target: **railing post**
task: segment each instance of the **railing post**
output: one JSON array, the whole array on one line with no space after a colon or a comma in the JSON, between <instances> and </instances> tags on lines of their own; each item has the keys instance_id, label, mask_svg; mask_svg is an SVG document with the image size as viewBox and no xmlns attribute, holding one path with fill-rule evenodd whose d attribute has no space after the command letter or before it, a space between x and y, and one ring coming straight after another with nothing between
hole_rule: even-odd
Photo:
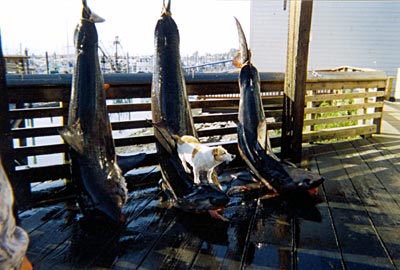
<instances>
[{"instance_id":1,"label":"railing post","mask_svg":"<svg viewBox=\"0 0 400 270\"><path fill-rule=\"evenodd\" d=\"M282 136L282 154L283 158L288 158L297 163L301 162L302 128L303 130L307 72L308 52L311 23L313 0L299 0L297 1L290 1L289 18L288 43L287 56L287 62L285 78L283 115Z\"/></svg>"},{"instance_id":2,"label":"railing post","mask_svg":"<svg viewBox=\"0 0 400 270\"><path fill-rule=\"evenodd\" d=\"M394 96L394 101L399 102L400 100L400 68L398 68L397 71L396 78L396 82Z\"/></svg>"},{"instance_id":3,"label":"railing post","mask_svg":"<svg viewBox=\"0 0 400 270\"><path fill-rule=\"evenodd\" d=\"M376 109L375 107L375 112L379 112L382 113L380 118L374 118L373 120L373 124L376 124L376 133L379 134L381 133L382 122L383 118L383 107L377 107ZM385 99L385 95L381 96L376 97L375 103L376 102L384 102ZM378 88L377 91L385 91L388 89L384 88Z\"/></svg>"},{"instance_id":4,"label":"railing post","mask_svg":"<svg viewBox=\"0 0 400 270\"><path fill-rule=\"evenodd\" d=\"M6 84L6 71L5 60L2 52L1 41L1 35L0 38L0 153L3 166L7 174L13 188L14 193L15 197L14 210L16 213L16 209L20 209L24 208L29 203L30 199L30 182L25 180L22 181L15 176L14 156L12 151L13 147L13 141L11 133L11 123L9 115L9 105L8 90Z\"/></svg>"},{"instance_id":5,"label":"railing post","mask_svg":"<svg viewBox=\"0 0 400 270\"><path fill-rule=\"evenodd\" d=\"M385 100L390 101L391 101L391 97L393 85L394 78L393 76L389 76L387 79L385 96ZM393 98L394 100L394 97Z\"/></svg>"}]
</instances>

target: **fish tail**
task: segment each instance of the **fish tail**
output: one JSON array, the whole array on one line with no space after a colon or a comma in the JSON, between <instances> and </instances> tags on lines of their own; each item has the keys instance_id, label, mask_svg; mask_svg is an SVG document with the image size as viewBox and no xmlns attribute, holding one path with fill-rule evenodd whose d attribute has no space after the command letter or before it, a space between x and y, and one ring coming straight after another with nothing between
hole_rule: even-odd
<instances>
[{"instance_id":1,"label":"fish tail","mask_svg":"<svg viewBox=\"0 0 400 270\"><path fill-rule=\"evenodd\" d=\"M89 21L93 23L98 23L103 22L106 20L95 13L91 11L87 4L87 0L82 0L83 8L82 20L86 20Z\"/></svg>"},{"instance_id":2,"label":"fish tail","mask_svg":"<svg viewBox=\"0 0 400 270\"><path fill-rule=\"evenodd\" d=\"M244 32L240 23L236 17L234 17L236 22L238 32L239 40L240 50L241 62L239 59L239 63L240 61L243 67L245 65L251 62L251 52L248 48L247 42L246 39Z\"/></svg>"},{"instance_id":3,"label":"fish tail","mask_svg":"<svg viewBox=\"0 0 400 270\"><path fill-rule=\"evenodd\" d=\"M171 16L171 0L163 0L163 9L162 14L165 15L163 14Z\"/></svg>"}]
</instances>

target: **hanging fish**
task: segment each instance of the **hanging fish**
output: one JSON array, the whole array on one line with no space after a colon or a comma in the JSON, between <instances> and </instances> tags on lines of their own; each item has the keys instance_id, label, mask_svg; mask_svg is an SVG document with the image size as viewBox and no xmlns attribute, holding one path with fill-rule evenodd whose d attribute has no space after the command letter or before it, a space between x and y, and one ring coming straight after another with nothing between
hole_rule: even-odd
<instances>
[{"instance_id":1,"label":"hanging fish","mask_svg":"<svg viewBox=\"0 0 400 270\"><path fill-rule=\"evenodd\" d=\"M104 20L89 9L85 0L83 0L83 6L81 22L75 33L76 59L69 110L68 125L60 131L60 135L70 147L71 169L73 182L78 186L78 203L84 214L90 217L103 217L118 224L123 222L122 210L127 198L127 192L126 183L121 170L117 163L114 142L112 136L111 127L107 111L104 83L98 58L98 37L95 23L103 22Z\"/></svg>"},{"instance_id":2,"label":"hanging fish","mask_svg":"<svg viewBox=\"0 0 400 270\"><path fill-rule=\"evenodd\" d=\"M197 137L197 133L195 129L186 90L179 49L180 39L177 26L171 15L170 0L166 4L164 0L162 14L156 25L155 32L155 50L151 97L152 99L152 120L157 149L162 176L162 182L176 202L176 206L185 210L194 211L211 210L220 209L228 203L229 199L226 194L215 187L206 185L194 185L193 177L186 172L178 156L175 141L172 136L177 135L181 136L186 135Z\"/></svg>"},{"instance_id":3,"label":"hanging fish","mask_svg":"<svg viewBox=\"0 0 400 270\"><path fill-rule=\"evenodd\" d=\"M241 68L239 77L240 99L238 121L238 146L240 154L248 166L253 175L266 186L278 193L290 192L313 189L319 186L324 180L320 175L312 172L306 171L286 162L281 162L272 150L267 130L267 125L260 92L260 80L258 72L256 68L251 62L251 52L248 48L245 36L239 21L235 18L239 37L241 64Z\"/></svg>"}]
</instances>

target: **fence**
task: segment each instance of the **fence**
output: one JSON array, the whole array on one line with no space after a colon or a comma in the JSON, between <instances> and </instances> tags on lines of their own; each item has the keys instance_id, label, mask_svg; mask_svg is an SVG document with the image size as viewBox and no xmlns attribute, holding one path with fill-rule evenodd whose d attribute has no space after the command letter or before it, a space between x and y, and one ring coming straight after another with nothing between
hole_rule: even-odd
<instances>
[{"instance_id":1,"label":"fence","mask_svg":"<svg viewBox=\"0 0 400 270\"><path fill-rule=\"evenodd\" d=\"M70 178L69 166L67 156L68 147L62 142L57 130L63 126L67 121L71 82L71 75L8 75L7 80L8 85L5 92L1 93L2 108L6 108L0 116L0 122L4 135L0 142L3 153L3 162L8 171L19 201L29 202L31 194L31 183ZM317 141L335 138L379 133L387 79L385 72L369 71L365 72L321 72L317 74L310 74L308 78L304 126L303 142ZM105 74L105 82L111 86L107 91L107 101L117 152L146 152L144 166L156 165L157 161L151 124L147 121L151 118L150 90L151 86L151 74ZM218 141L232 152L237 153L236 138L236 121L239 102L238 73L218 73L216 74L196 74L186 76L187 89L196 127L200 138L204 142ZM282 110L284 73L261 73L261 87L265 112L268 119L272 120L268 127L271 135L271 142L274 147L280 146L280 129L282 125Z\"/></svg>"}]
</instances>

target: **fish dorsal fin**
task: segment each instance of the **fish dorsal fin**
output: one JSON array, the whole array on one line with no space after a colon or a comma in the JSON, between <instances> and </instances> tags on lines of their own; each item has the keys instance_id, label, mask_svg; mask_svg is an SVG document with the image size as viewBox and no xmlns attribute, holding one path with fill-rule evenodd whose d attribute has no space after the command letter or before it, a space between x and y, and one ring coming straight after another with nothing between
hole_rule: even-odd
<instances>
[{"instance_id":1,"label":"fish dorsal fin","mask_svg":"<svg viewBox=\"0 0 400 270\"><path fill-rule=\"evenodd\" d=\"M84 142L83 136L83 132L81 128L80 121L78 120L75 124L68 126L65 127L60 130L59 129L59 133L66 143L73 149L80 154L83 154Z\"/></svg>"}]
</instances>

